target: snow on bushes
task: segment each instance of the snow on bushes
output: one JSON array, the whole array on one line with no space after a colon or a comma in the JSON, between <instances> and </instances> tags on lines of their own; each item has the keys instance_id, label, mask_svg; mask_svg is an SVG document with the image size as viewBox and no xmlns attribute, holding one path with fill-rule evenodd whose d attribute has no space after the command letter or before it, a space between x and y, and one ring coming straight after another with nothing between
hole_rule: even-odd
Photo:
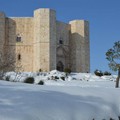
<instances>
[{"instance_id":1,"label":"snow on bushes","mask_svg":"<svg viewBox=\"0 0 120 120\"><path fill-rule=\"evenodd\" d=\"M70 73L70 74L66 76L66 73L64 72L60 72L56 70L52 70L54 71L46 72L35 72L37 73L33 72L34 73L30 72L25 72L21 73L9 72L5 74L4 79L4 80L8 81L17 82L24 82L27 78L32 77L34 78L34 82L32 83L37 84L42 80L45 83L49 81L49 80L52 81L60 81L58 82L71 81L75 80L80 81L102 81L106 80L111 81L115 81L117 76L113 75L96 76L95 74L87 73Z\"/></svg>"}]
</instances>

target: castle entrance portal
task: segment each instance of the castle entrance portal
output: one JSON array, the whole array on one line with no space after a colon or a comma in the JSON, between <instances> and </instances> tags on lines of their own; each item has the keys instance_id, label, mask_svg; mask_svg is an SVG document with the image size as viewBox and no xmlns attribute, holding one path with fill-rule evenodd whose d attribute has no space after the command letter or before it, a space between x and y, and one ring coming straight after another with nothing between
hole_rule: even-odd
<instances>
[{"instance_id":1,"label":"castle entrance portal","mask_svg":"<svg viewBox=\"0 0 120 120\"><path fill-rule=\"evenodd\" d=\"M64 71L64 66L62 62L60 60L57 64L57 70L60 71Z\"/></svg>"}]
</instances>

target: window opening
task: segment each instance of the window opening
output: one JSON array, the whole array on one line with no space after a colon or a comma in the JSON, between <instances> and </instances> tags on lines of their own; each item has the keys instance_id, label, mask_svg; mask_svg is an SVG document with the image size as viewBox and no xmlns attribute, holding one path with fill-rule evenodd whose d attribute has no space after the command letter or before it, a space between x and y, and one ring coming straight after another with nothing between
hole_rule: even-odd
<instances>
[{"instance_id":1,"label":"window opening","mask_svg":"<svg viewBox=\"0 0 120 120\"><path fill-rule=\"evenodd\" d=\"M16 38L16 42L21 42L22 40L22 38L20 34L18 34Z\"/></svg>"},{"instance_id":2,"label":"window opening","mask_svg":"<svg viewBox=\"0 0 120 120\"><path fill-rule=\"evenodd\" d=\"M21 37L19 36L17 36L16 40L17 42L21 42Z\"/></svg>"},{"instance_id":3,"label":"window opening","mask_svg":"<svg viewBox=\"0 0 120 120\"><path fill-rule=\"evenodd\" d=\"M18 54L18 60L21 60L21 56L22 55Z\"/></svg>"},{"instance_id":4,"label":"window opening","mask_svg":"<svg viewBox=\"0 0 120 120\"><path fill-rule=\"evenodd\" d=\"M59 44L63 44L63 42L62 37L61 39L60 37Z\"/></svg>"}]
</instances>

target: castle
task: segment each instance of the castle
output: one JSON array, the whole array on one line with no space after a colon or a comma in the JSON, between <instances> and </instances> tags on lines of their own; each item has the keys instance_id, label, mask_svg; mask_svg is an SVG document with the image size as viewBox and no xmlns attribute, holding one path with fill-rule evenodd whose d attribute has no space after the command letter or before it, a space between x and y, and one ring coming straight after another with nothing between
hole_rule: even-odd
<instances>
[{"instance_id":1,"label":"castle","mask_svg":"<svg viewBox=\"0 0 120 120\"><path fill-rule=\"evenodd\" d=\"M44 71L48 71L56 69L62 71L66 68L70 68L72 71L77 72L89 72L90 70L90 57L89 36L89 25L88 21L82 20L74 20L69 22L68 24L60 21L56 20L56 11L46 8L42 8L34 11L34 16L32 17L6 17L5 13L1 12L0 13L0 51L5 53L6 51L15 56L16 62L20 62L25 72L26 71L32 71L32 72L41 70Z\"/></svg>"}]
</instances>

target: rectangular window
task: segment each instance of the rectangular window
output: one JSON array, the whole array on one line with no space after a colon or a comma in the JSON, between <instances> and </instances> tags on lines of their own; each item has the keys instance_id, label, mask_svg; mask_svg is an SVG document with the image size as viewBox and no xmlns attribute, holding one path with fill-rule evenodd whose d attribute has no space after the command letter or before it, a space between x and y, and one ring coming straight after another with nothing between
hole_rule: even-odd
<instances>
[{"instance_id":1,"label":"rectangular window","mask_svg":"<svg viewBox=\"0 0 120 120\"><path fill-rule=\"evenodd\" d=\"M59 44L63 44L63 40L59 40Z\"/></svg>"},{"instance_id":2,"label":"rectangular window","mask_svg":"<svg viewBox=\"0 0 120 120\"><path fill-rule=\"evenodd\" d=\"M20 62L21 58L21 55L19 53L18 55L18 59Z\"/></svg>"},{"instance_id":3,"label":"rectangular window","mask_svg":"<svg viewBox=\"0 0 120 120\"><path fill-rule=\"evenodd\" d=\"M16 42L21 42L21 38L22 37L18 36L17 35Z\"/></svg>"}]
</instances>

